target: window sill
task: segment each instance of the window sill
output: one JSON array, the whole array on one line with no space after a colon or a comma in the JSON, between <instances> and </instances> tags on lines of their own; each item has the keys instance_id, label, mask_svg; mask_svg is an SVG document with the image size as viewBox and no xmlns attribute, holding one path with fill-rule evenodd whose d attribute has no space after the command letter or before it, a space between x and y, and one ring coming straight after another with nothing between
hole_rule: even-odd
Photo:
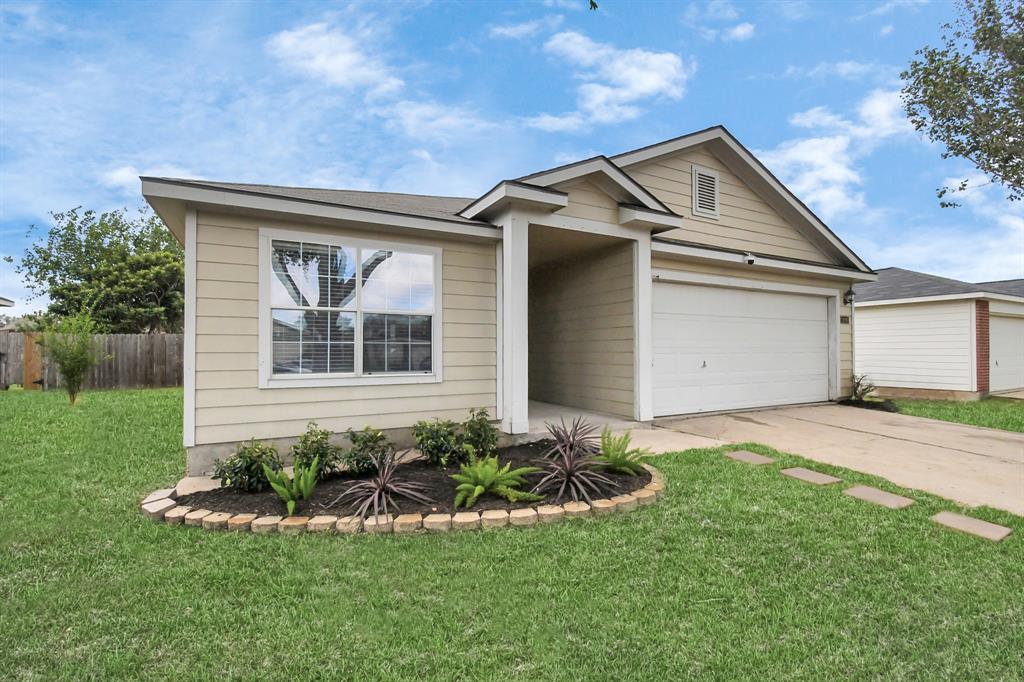
<instances>
[{"instance_id":1,"label":"window sill","mask_svg":"<svg viewBox=\"0 0 1024 682\"><path fill-rule=\"evenodd\" d=\"M318 387L338 387L361 386L441 383L442 379L440 374L392 374L390 375L371 375L356 377L351 376L345 377L273 378L260 381L259 389Z\"/></svg>"}]
</instances>

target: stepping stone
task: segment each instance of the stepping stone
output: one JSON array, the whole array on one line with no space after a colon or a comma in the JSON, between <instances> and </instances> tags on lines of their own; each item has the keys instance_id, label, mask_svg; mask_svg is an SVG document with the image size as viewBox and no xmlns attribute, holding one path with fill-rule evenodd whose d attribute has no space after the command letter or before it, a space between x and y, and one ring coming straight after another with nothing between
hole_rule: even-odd
<instances>
[{"instance_id":1,"label":"stepping stone","mask_svg":"<svg viewBox=\"0 0 1024 682\"><path fill-rule=\"evenodd\" d=\"M305 531L310 517L302 516L289 516L280 521L278 525L278 532L284 534L299 534Z\"/></svg>"},{"instance_id":2,"label":"stepping stone","mask_svg":"<svg viewBox=\"0 0 1024 682\"><path fill-rule=\"evenodd\" d=\"M452 526L452 518L450 514L428 514L423 520L423 526L427 531L434 532L443 532L450 531Z\"/></svg>"},{"instance_id":3,"label":"stepping stone","mask_svg":"<svg viewBox=\"0 0 1024 682\"><path fill-rule=\"evenodd\" d=\"M422 514L401 514L395 518L394 525L394 533L408 533L413 532L422 528Z\"/></svg>"},{"instance_id":4,"label":"stepping stone","mask_svg":"<svg viewBox=\"0 0 1024 682\"><path fill-rule=\"evenodd\" d=\"M194 526L202 526L202 519L212 513L212 510L201 509L191 511L185 515L184 520L185 525Z\"/></svg>"},{"instance_id":5,"label":"stepping stone","mask_svg":"<svg viewBox=\"0 0 1024 682\"><path fill-rule=\"evenodd\" d=\"M363 522L363 529L369 533L393 533L394 517L390 514L385 515L369 516Z\"/></svg>"},{"instance_id":6,"label":"stepping stone","mask_svg":"<svg viewBox=\"0 0 1024 682\"><path fill-rule=\"evenodd\" d=\"M333 515L320 515L312 517L307 525L307 532L332 532L334 529L338 519L338 517Z\"/></svg>"},{"instance_id":7,"label":"stepping stone","mask_svg":"<svg viewBox=\"0 0 1024 682\"><path fill-rule=\"evenodd\" d=\"M481 524L483 528L497 528L509 525L509 513L504 510L487 510L481 513Z\"/></svg>"},{"instance_id":8,"label":"stepping stone","mask_svg":"<svg viewBox=\"0 0 1024 682\"><path fill-rule=\"evenodd\" d=\"M618 495L611 498L613 502L615 502L619 511L631 511L637 508L638 504L637 498L636 498L629 494L622 495Z\"/></svg>"},{"instance_id":9,"label":"stepping stone","mask_svg":"<svg viewBox=\"0 0 1024 682\"><path fill-rule=\"evenodd\" d=\"M168 498L173 499L175 498L175 488L166 488L164 489L156 490L148 495L141 503L143 505L160 500Z\"/></svg>"},{"instance_id":10,"label":"stepping stone","mask_svg":"<svg viewBox=\"0 0 1024 682\"><path fill-rule=\"evenodd\" d=\"M551 505L542 505L537 508L538 520L543 523L551 523L559 521L563 519L565 513L561 506Z\"/></svg>"},{"instance_id":11,"label":"stepping stone","mask_svg":"<svg viewBox=\"0 0 1024 682\"><path fill-rule=\"evenodd\" d=\"M179 525L183 523L186 515L194 509L189 506L177 506L166 513L164 517L165 522L170 525Z\"/></svg>"},{"instance_id":12,"label":"stepping stone","mask_svg":"<svg viewBox=\"0 0 1024 682\"><path fill-rule=\"evenodd\" d=\"M452 528L456 530L476 529L480 527L480 516L478 512L460 512L453 515L452 520Z\"/></svg>"},{"instance_id":13,"label":"stepping stone","mask_svg":"<svg viewBox=\"0 0 1024 682\"><path fill-rule=\"evenodd\" d=\"M357 533L362 529L363 523L361 517L349 515L339 518L335 527L338 533L349 534Z\"/></svg>"},{"instance_id":14,"label":"stepping stone","mask_svg":"<svg viewBox=\"0 0 1024 682\"><path fill-rule=\"evenodd\" d=\"M228 521L232 517L232 513L222 512L214 512L202 518L202 526L204 530L226 530Z\"/></svg>"},{"instance_id":15,"label":"stepping stone","mask_svg":"<svg viewBox=\"0 0 1024 682\"><path fill-rule=\"evenodd\" d=\"M749 451L740 450L725 453L725 456L736 461L742 462L753 465L765 465L774 463L774 459L755 453Z\"/></svg>"},{"instance_id":16,"label":"stepping stone","mask_svg":"<svg viewBox=\"0 0 1024 682\"><path fill-rule=\"evenodd\" d=\"M260 517L252 521L250 527L252 532L258 534L265 534L276 533L282 517L276 515Z\"/></svg>"},{"instance_id":17,"label":"stepping stone","mask_svg":"<svg viewBox=\"0 0 1024 682\"><path fill-rule=\"evenodd\" d=\"M538 514L536 510L531 508L513 510L509 512L509 520L511 525L516 526L530 526L538 523Z\"/></svg>"},{"instance_id":18,"label":"stepping stone","mask_svg":"<svg viewBox=\"0 0 1024 682\"><path fill-rule=\"evenodd\" d=\"M605 515L614 513L618 505L613 499L599 499L598 500L594 500L591 506L592 510L595 515Z\"/></svg>"},{"instance_id":19,"label":"stepping stone","mask_svg":"<svg viewBox=\"0 0 1024 682\"><path fill-rule=\"evenodd\" d=\"M816 485L828 485L841 482L842 479L802 467L796 467L781 470L782 474L804 482Z\"/></svg>"},{"instance_id":20,"label":"stepping stone","mask_svg":"<svg viewBox=\"0 0 1024 682\"><path fill-rule=\"evenodd\" d=\"M635 490L631 495L637 500L639 505L648 505L652 504L656 501L657 497L656 493L654 491L646 489Z\"/></svg>"},{"instance_id":21,"label":"stepping stone","mask_svg":"<svg viewBox=\"0 0 1024 682\"><path fill-rule=\"evenodd\" d=\"M144 504L141 507L147 517L157 521L161 521L167 513L177 506L175 501L169 498L164 498Z\"/></svg>"},{"instance_id":22,"label":"stepping stone","mask_svg":"<svg viewBox=\"0 0 1024 682\"><path fill-rule=\"evenodd\" d=\"M892 509L902 509L911 506L914 502L912 499L880 490L876 488L867 486L858 485L845 490L843 494L853 497Z\"/></svg>"},{"instance_id":23,"label":"stepping stone","mask_svg":"<svg viewBox=\"0 0 1024 682\"><path fill-rule=\"evenodd\" d=\"M240 514L232 517L227 523L227 529L230 531L237 531L242 532L249 531L252 523L258 516L255 514Z\"/></svg>"},{"instance_id":24,"label":"stepping stone","mask_svg":"<svg viewBox=\"0 0 1024 682\"><path fill-rule=\"evenodd\" d=\"M572 518L575 517L590 516L590 505L584 502L576 501L566 503L562 506L566 517Z\"/></svg>"},{"instance_id":25,"label":"stepping stone","mask_svg":"<svg viewBox=\"0 0 1024 682\"><path fill-rule=\"evenodd\" d=\"M935 522L952 529L976 536L995 542L1001 541L1011 533L1010 528L959 514L943 511L930 518Z\"/></svg>"}]
</instances>

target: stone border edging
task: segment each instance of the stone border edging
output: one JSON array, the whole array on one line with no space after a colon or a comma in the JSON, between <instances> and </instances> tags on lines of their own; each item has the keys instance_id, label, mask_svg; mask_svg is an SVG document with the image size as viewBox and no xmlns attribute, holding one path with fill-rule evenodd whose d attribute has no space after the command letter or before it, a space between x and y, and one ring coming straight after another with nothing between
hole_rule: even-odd
<instances>
[{"instance_id":1,"label":"stone border edging","mask_svg":"<svg viewBox=\"0 0 1024 682\"><path fill-rule=\"evenodd\" d=\"M638 490L606 499L598 499L589 504L585 502L568 502L561 505L546 504L512 510L463 511L454 513L406 514L369 517L364 520L354 516L317 515L313 517L245 514L233 514L193 508L175 503L177 497L174 487L155 491L141 501L141 511L150 519L173 525L199 526L205 530L223 530L239 532L293 534L309 532L351 534L360 532L408 534L412 533L530 526L560 521L567 518L607 515L617 511L627 512L653 503L666 492L665 476L651 465L642 464L651 476L651 482Z\"/></svg>"}]
</instances>

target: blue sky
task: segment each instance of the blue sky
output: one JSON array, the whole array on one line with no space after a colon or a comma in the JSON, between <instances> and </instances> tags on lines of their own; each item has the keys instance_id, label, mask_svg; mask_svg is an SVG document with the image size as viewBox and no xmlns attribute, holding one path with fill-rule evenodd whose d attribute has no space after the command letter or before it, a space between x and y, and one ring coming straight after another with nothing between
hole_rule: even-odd
<instances>
[{"instance_id":1,"label":"blue sky","mask_svg":"<svg viewBox=\"0 0 1024 682\"><path fill-rule=\"evenodd\" d=\"M4 0L0 16L0 255L21 253L27 225L45 223L47 212L82 205L102 210L140 205L139 173L238 181L475 196L503 179L599 153L612 154L723 122L875 268L894 265L972 280L1024 277L1024 212L990 186L973 191L960 209L940 209L933 190L947 181L976 174L965 161L949 160L912 130L900 111L898 73L919 46L938 41L940 25L954 16L953 4L923 1L742 3L738 2L638 3L602 0L600 12L586 11L585 0L550 0L534 2L288 3L201 2L35 3ZM9 264L0 263L0 295L14 297L25 311L23 286Z\"/></svg>"}]
</instances>

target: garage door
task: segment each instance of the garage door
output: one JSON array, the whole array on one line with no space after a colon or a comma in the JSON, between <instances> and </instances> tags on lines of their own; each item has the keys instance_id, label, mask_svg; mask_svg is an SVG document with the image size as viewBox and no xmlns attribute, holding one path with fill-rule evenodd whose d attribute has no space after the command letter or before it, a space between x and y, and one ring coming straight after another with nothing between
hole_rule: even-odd
<instances>
[{"instance_id":1,"label":"garage door","mask_svg":"<svg viewBox=\"0 0 1024 682\"><path fill-rule=\"evenodd\" d=\"M990 392L996 392L1024 388L1024 318L991 316L990 321Z\"/></svg>"},{"instance_id":2,"label":"garage door","mask_svg":"<svg viewBox=\"0 0 1024 682\"><path fill-rule=\"evenodd\" d=\"M654 413L659 416L821 401L828 400L829 369L827 297L659 282L654 284Z\"/></svg>"}]
</instances>

